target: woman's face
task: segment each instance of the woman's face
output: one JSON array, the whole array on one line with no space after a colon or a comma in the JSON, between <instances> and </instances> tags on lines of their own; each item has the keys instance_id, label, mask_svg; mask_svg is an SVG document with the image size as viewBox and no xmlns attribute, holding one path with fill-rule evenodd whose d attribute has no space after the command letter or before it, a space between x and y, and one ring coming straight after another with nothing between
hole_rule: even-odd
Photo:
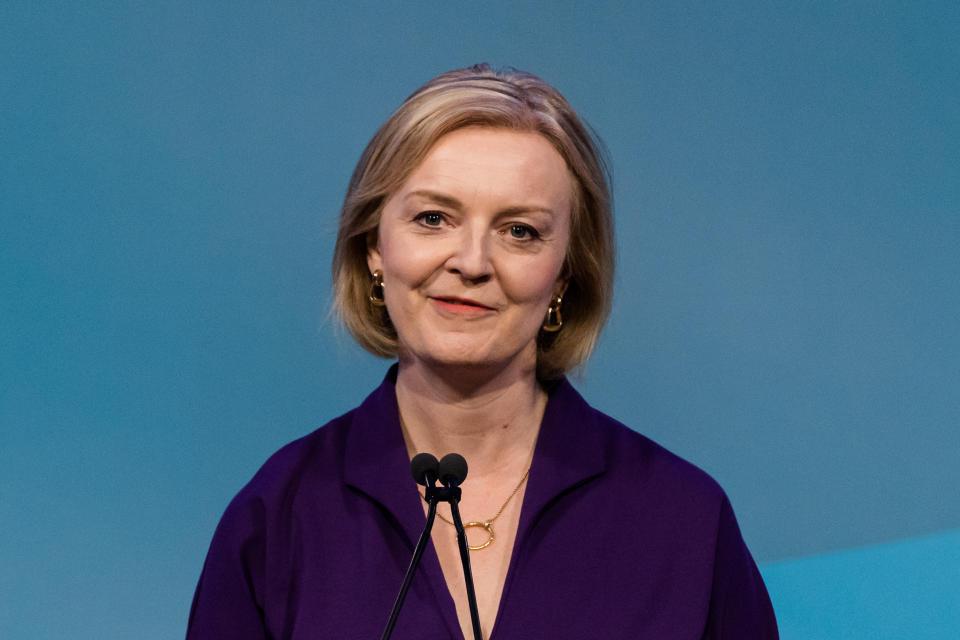
<instances>
[{"instance_id":1,"label":"woman's face","mask_svg":"<svg viewBox=\"0 0 960 640\"><path fill-rule=\"evenodd\" d=\"M495 128L467 127L442 137L401 187L384 203L376 243L368 252L368 267L383 272L385 304L402 346L401 358L426 364L536 367L536 338L552 298L564 290L561 274L569 240L572 182L564 159L540 134Z\"/></svg>"}]
</instances>

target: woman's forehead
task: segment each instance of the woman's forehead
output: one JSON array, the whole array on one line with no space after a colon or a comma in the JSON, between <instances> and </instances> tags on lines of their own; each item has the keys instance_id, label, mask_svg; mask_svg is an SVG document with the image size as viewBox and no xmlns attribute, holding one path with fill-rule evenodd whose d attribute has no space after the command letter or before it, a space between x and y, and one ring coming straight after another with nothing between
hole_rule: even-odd
<instances>
[{"instance_id":1,"label":"woman's forehead","mask_svg":"<svg viewBox=\"0 0 960 640\"><path fill-rule=\"evenodd\" d=\"M551 208L568 204L572 177L565 161L548 140L539 134L499 128L469 127L454 131L440 138L429 150L423 160L410 174L395 194L403 198L419 194L445 195L454 198L472 198L478 196L497 196L535 201L521 203L525 206L539 206Z\"/></svg>"}]
</instances>

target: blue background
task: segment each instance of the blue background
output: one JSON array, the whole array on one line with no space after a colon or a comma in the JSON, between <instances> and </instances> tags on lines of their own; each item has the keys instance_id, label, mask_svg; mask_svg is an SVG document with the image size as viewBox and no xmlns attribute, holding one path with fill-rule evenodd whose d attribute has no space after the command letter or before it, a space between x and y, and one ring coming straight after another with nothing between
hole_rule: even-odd
<instances>
[{"instance_id":1,"label":"blue background","mask_svg":"<svg viewBox=\"0 0 960 640\"><path fill-rule=\"evenodd\" d=\"M556 84L606 141L613 165L619 256L615 310L599 349L576 384L591 402L706 469L726 487L771 592L785 638L955 638L960 636L960 256L960 6L955 3L481 3L111 3L4 2L0 12L0 637L165 639L182 635L194 586L214 527L228 501L272 451L357 404L380 381L387 364L364 353L329 318L329 268L337 214L350 172L372 132L413 89L442 71L483 61L530 70Z\"/></svg>"}]
</instances>

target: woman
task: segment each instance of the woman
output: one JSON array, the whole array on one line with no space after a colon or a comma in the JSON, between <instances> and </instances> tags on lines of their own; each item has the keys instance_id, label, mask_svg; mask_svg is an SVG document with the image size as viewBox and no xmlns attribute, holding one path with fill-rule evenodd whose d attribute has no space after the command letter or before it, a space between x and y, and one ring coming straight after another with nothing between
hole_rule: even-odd
<instances>
[{"instance_id":1,"label":"woman","mask_svg":"<svg viewBox=\"0 0 960 640\"><path fill-rule=\"evenodd\" d=\"M375 638L382 629L424 521L425 506L407 469L414 454L458 452L471 464L460 508L470 533L472 566L484 638L776 638L777 632L769 599L723 492L706 474L587 405L562 376L587 358L609 313L613 275L613 240L607 180L593 140L563 96L539 78L521 72L497 73L484 65L440 75L412 95L374 136L353 174L342 212L333 268L338 311L359 343L377 355L399 358L383 382L360 407L276 453L230 504L215 535L194 600L187 638ZM393 638L473 638L453 526L439 521L394 632Z\"/></svg>"}]
</instances>

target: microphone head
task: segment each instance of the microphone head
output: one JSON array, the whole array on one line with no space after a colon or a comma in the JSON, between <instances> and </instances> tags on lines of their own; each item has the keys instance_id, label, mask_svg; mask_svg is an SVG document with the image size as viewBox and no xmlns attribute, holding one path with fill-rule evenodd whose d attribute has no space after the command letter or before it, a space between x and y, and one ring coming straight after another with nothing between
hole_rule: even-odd
<instances>
[{"instance_id":1,"label":"microphone head","mask_svg":"<svg viewBox=\"0 0 960 640\"><path fill-rule=\"evenodd\" d=\"M427 486L430 484L430 475L434 479L439 478L439 464L436 457L429 453L419 453L411 460L410 467L411 473L415 481L420 485Z\"/></svg>"},{"instance_id":2,"label":"microphone head","mask_svg":"<svg viewBox=\"0 0 960 640\"><path fill-rule=\"evenodd\" d=\"M450 484L461 485L467 476L468 468L466 460L460 455L456 453L449 453L442 458L439 463L439 479L445 484Z\"/></svg>"}]
</instances>

